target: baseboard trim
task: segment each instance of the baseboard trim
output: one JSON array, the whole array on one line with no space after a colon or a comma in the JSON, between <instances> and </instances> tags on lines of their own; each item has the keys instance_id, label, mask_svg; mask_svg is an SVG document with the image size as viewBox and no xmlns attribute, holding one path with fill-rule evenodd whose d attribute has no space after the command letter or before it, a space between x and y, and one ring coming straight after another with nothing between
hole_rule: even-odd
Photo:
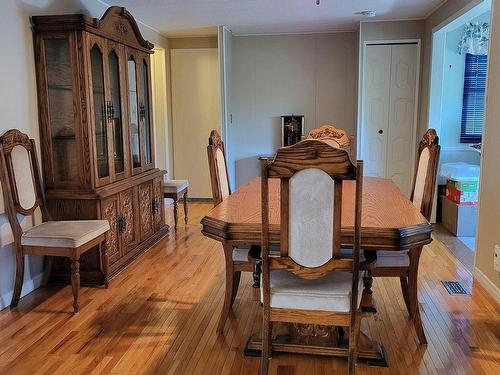
<instances>
[{"instance_id":1,"label":"baseboard trim","mask_svg":"<svg viewBox=\"0 0 500 375\"><path fill-rule=\"evenodd\" d=\"M475 266L474 272L474 276L479 282L493 297L496 301L498 303L500 303L500 289L481 271L476 267Z\"/></svg>"},{"instance_id":2,"label":"baseboard trim","mask_svg":"<svg viewBox=\"0 0 500 375\"><path fill-rule=\"evenodd\" d=\"M41 286L43 278L43 272L30 279L24 281L22 290L21 294L21 298L29 294L33 291ZM0 296L0 310L10 306L11 298L12 300L13 291L4 294Z\"/></svg>"}]
</instances>

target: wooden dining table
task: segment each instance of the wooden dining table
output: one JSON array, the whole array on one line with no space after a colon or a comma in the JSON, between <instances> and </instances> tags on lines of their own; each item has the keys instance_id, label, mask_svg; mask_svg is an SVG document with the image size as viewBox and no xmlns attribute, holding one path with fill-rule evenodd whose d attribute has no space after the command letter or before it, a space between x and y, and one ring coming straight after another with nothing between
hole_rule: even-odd
<instances>
[{"instance_id":1,"label":"wooden dining table","mask_svg":"<svg viewBox=\"0 0 500 375\"><path fill-rule=\"evenodd\" d=\"M401 251L431 243L432 226L392 180L365 176L363 184L361 231L361 248L366 251L378 250ZM222 243L225 250L237 246L261 245L261 185L260 178L253 178L211 210L201 221L203 234ZM355 181L343 181L343 187L341 244L343 248L352 248L353 240ZM278 180L270 180L269 191L270 239L272 244L280 245L280 186ZM382 346L363 335L360 348L359 357L371 360L374 364L383 365L387 364ZM312 347L308 342L309 352L313 354L345 356L346 352L340 348ZM303 353L308 351L289 343L285 344L279 342L272 345L274 351L298 352ZM249 341L246 351L259 350L259 341L255 339Z\"/></svg>"}]
</instances>

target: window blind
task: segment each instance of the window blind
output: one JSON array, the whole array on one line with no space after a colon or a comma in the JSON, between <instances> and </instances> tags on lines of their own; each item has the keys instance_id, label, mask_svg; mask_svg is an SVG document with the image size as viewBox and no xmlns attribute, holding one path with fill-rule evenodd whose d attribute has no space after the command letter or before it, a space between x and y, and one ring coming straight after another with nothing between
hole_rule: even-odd
<instances>
[{"instance_id":1,"label":"window blind","mask_svg":"<svg viewBox=\"0 0 500 375\"><path fill-rule=\"evenodd\" d=\"M487 72L487 63L488 57L485 55L478 55L466 54L463 102L460 143L476 143L481 142L483 125L484 121L485 105L486 78Z\"/></svg>"}]
</instances>

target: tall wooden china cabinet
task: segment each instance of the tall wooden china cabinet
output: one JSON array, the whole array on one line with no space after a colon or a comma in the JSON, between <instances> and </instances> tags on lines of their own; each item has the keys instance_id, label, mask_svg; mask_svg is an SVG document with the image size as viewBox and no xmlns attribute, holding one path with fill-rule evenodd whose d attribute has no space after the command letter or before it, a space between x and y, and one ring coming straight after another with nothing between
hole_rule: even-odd
<instances>
[{"instance_id":1,"label":"tall wooden china cabinet","mask_svg":"<svg viewBox=\"0 0 500 375\"><path fill-rule=\"evenodd\" d=\"M151 104L150 61L153 45L142 37L132 16L124 7L110 7L100 20L81 15L33 16L36 66L44 182L52 220L107 219L111 227L107 237L110 277L115 275L136 257L169 231L164 219L162 182L164 171L155 168ZM103 267L97 248L81 259L81 280L88 283L100 283L104 281ZM53 265L52 278L59 282L69 278L69 265L61 262Z\"/></svg>"}]
</instances>

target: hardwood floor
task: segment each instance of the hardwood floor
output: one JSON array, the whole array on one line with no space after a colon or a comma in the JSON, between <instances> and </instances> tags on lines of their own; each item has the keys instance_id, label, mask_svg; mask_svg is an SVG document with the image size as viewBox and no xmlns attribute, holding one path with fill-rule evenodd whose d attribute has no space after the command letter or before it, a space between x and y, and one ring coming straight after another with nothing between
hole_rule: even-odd
<instances>
[{"instance_id":1,"label":"hardwood floor","mask_svg":"<svg viewBox=\"0 0 500 375\"><path fill-rule=\"evenodd\" d=\"M190 203L190 225L179 224L178 232L163 240L110 282L109 289L82 288L80 298L80 313L72 315L71 286L38 290L22 299L17 310L6 309L0 312L0 374L258 374L259 358L245 358L242 352L248 336L260 328L259 302L255 301L250 274L243 277L231 320L227 323L224 337L217 337L215 331L223 301L224 285L223 251L220 244L201 235L199 221L211 205L201 203ZM408 317L397 279L376 279L373 288L379 312L363 322L362 328L386 347L390 368L369 367L362 363L358 365L357 374L500 374L500 307L477 282L473 282L470 274L448 251L441 242L435 241L424 248L421 260L419 290L424 327L429 343L428 347L420 347ZM347 361L339 359L292 355L277 355L271 360L270 373L282 375L345 373ZM439 280L464 279L472 289L473 296L450 296ZM169 212L169 221L174 216Z\"/></svg>"}]
</instances>

